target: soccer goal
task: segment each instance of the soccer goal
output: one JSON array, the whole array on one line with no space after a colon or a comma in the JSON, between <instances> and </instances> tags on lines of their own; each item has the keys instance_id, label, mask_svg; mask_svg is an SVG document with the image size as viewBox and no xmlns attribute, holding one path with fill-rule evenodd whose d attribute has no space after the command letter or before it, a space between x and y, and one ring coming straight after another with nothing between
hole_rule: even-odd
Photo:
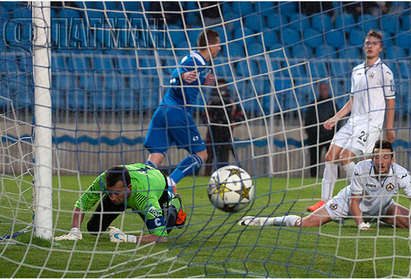
<instances>
[{"instance_id":1,"label":"soccer goal","mask_svg":"<svg viewBox=\"0 0 411 279\"><path fill-rule=\"evenodd\" d=\"M228 2L65 1L59 2L1 2L0 6L2 38L0 42L0 150L0 277L411 277L410 231L375 223L371 231L359 231L353 220L329 223L319 228L238 226L238 221L245 216L307 215L306 207L320 200L325 148L331 139L320 141L323 110L320 105L327 102L335 113L350 99L352 68L364 61L363 44L366 33L372 29L383 31L384 50L380 55L394 74L396 98L395 123L396 139L394 143L396 162L410 170L411 85L410 46L411 5L407 2L389 2L374 4L370 2ZM216 80L216 84L198 87L200 92L194 104L188 104L211 157L196 174L184 178L177 187L187 214L186 226L171 231L167 243L112 243L107 232L96 236L87 232L86 222L93 214L94 208L86 213L82 227L83 239L75 241L54 241L52 237L70 232L74 204L99 174L115 165L145 162L149 154L143 144L153 113L170 87L170 77L184 56L197 49L198 34L209 29L218 31L222 50L208 65ZM252 176L256 194L250 205L236 213L224 212L214 207L206 195L210 173L219 167L219 163L239 166ZM127 210L112 223L128 234L140 235L148 233L144 223L135 212ZM188 153L174 147L169 149L161 170L169 174ZM229 141L217 143L210 131L210 126L227 128ZM349 184L341 167L335 193ZM401 191L394 200L409 209L409 201ZM216 162L222 149L217 149L218 143L228 152L227 162ZM317 136L313 143L307 137L307 128L314 129ZM315 124L306 122L308 110L314 111ZM223 121L215 121L213 114L217 110L222 111ZM323 86L328 92L328 99L320 98L319 91ZM218 104L209 102L213 98L220 100ZM230 102L223 98L228 91Z\"/></svg>"}]
</instances>

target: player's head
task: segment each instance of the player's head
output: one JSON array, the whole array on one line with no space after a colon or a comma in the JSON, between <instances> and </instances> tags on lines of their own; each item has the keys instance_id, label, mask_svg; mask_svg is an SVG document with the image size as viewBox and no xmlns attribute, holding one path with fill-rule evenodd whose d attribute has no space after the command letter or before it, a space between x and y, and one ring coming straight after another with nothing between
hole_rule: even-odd
<instances>
[{"instance_id":1,"label":"player's head","mask_svg":"<svg viewBox=\"0 0 411 279\"><path fill-rule=\"evenodd\" d=\"M327 82L323 82L318 85L320 98L323 99L327 99L329 96L329 84Z\"/></svg>"},{"instance_id":2,"label":"player's head","mask_svg":"<svg viewBox=\"0 0 411 279\"><path fill-rule=\"evenodd\" d=\"M372 159L374 164L375 172L381 174L385 174L389 173L390 165L394 162L393 149L391 142L390 142L386 140L378 140L375 144L374 146Z\"/></svg>"},{"instance_id":3,"label":"player's head","mask_svg":"<svg viewBox=\"0 0 411 279\"><path fill-rule=\"evenodd\" d=\"M213 89L211 94L217 96L219 91L223 97L231 97L231 94L229 88L226 86L227 82L225 79L219 78L216 83L216 84L218 88L219 89L215 88Z\"/></svg>"},{"instance_id":4,"label":"player's head","mask_svg":"<svg viewBox=\"0 0 411 279\"><path fill-rule=\"evenodd\" d=\"M370 30L367 34L364 41L364 45L363 48L367 59L371 59L375 58L379 56L383 48L382 33L378 31L374 30Z\"/></svg>"},{"instance_id":5,"label":"player's head","mask_svg":"<svg viewBox=\"0 0 411 279\"><path fill-rule=\"evenodd\" d=\"M125 167L121 166L113 167L106 171L106 179L107 192L112 202L117 205L124 203L124 200L128 198L131 190L131 180L130 175L128 171Z\"/></svg>"},{"instance_id":6,"label":"player's head","mask_svg":"<svg viewBox=\"0 0 411 279\"><path fill-rule=\"evenodd\" d=\"M208 56L205 58L209 58L210 54L214 59L216 57L218 53L221 49L220 43L220 39L218 33L213 30L209 29L200 33L197 42L198 49L203 52L204 52L205 56Z\"/></svg>"}]
</instances>

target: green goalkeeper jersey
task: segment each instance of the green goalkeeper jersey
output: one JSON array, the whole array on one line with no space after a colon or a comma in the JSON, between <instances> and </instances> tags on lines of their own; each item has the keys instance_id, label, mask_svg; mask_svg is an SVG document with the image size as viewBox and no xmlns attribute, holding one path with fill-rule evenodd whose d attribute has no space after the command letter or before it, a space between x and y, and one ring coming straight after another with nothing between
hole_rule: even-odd
<instances>
[{"instance_id":1,"label":"green goalkeeper jersey","mask_svg":"<svg viewBox=\"0 0 411 279\"><path fill-rule=\"evenodd\" d=\"M159 201L166 187L166 180L162 173L156 169L141 163L135 163L137 164L124 165L128 170L130 175L132 188L130 195L126 201L125 199L125 206L134 210L144 216L146 225L150 232L151 233L160 236L167 236L164 217ZM79 208L83 211L88 211L101 199L106 190L105 177L107 172L104 172L98 176L89 187L86 192L84 192L76 202L75 207Z\"/></svg>"}]
</instances>

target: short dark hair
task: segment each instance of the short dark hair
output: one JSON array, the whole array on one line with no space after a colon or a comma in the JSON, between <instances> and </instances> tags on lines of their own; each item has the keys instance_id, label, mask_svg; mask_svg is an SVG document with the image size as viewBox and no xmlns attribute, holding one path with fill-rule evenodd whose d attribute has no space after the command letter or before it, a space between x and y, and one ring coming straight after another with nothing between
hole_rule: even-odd
<instances>
[{"instance_id":1,"label":"short dark hair","mask_svg":"<svg viewBox=\"0 0 411 279\"><path fill-rule=\"evenodd\" d=\"M112 187L120 180L124 181L123 182L125 187L126 187L131 184L131 180L130 175L126 167L120 166L116 166L111 168L106 171L106 183L107 187Z\"/></svg>"},{"instance_id":2,"label":"short dark hair","mask_svg":"<svg viewBox=\"0 0 411 279\"><path fill-rule=\"evenodd\" d=\"M365 38L369 37L369 36L377 38L380 42L382 47L383 45L383 36L381 32L377 30L372 29L370 30L369 30Z\"/></svg>"},{"instance_id":3,"label":"short dark hair","mask_svg":"<svg viewBox=\"0 0 411 279\"><path fill-rule=\"evenodd\" d=\"M393 148L392 143L386 140L377 140L374 146L373 151L376 149L389 149L391 153L392 151L393 153Z\"/></svg>"},{"instance_id":4,"label":"short dark hair","mask_svg":"<svg viewBox=\"0 0 411 279\"><path fill-rule=\"evenodd\" d=\"M198 37L197 42L197 46L201 49L203 49L208 46L206 45L214 44L217 42L217 38L219 38L219 33L213 30L209 29L208 30L202 31Z\"/></svg>"}]
</instances>

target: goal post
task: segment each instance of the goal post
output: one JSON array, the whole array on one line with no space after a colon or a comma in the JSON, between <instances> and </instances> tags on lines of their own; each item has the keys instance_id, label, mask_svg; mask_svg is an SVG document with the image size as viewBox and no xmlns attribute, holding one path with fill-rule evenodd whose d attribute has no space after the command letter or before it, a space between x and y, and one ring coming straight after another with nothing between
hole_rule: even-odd
<instances>
[{"instance_id":1,"label":"goal post","mask_svg":"<svg viewBox=\"0 0 411 279\"><path fill-rule=\"evenodd\" d=\"M34 1L31 3L32 13L33 40L32 44L33 68L34 98L34 167L34 198L33 202L34 220L34 230L37 237L51 240L53 235L52 226L52 152L52 118L51 95L50 87L51 83L51 50L50 45L51 33L50 2L44 1Z\"/></svg>"}]
</instances>

